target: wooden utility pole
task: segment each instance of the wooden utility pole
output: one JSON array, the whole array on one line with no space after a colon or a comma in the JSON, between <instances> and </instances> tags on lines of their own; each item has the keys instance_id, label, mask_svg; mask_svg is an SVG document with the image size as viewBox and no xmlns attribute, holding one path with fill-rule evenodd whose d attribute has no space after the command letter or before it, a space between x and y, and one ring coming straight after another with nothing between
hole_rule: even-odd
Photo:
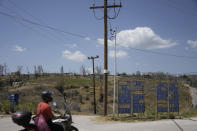
<instances>
[{"instance_id":1,"label":"wooden utility pole","mask_svg":"<svg viewBox=\"0 0 197 131\"><path fill-rule=\"evenodd\" d=\"M93 81L94 95L94 114L96 114L96 99L95 86L95 77L94 64L94 59L99 58L99 56L94 57L92 56L90 57L88 57L88 59L92 59L93 67Z\"/></svg>"},{"instance_id":2,"label":"wooden utility pole","mask_svg":"<svg viewBox=\"0 0 197 131\"><path fill-rule=\"evenodd\" d=\"M110 8L115 8L120 7L118 8L122 7L121 3L120 5L112 5L108 6L107 1L108 0L104 0L104 6L94 6L89 8L92 9L104 8L104 91L105 89L104 96L104 115L107 115L107 98L108 84L107 86L108 82L108 37L107 33L108 35L107 30L107 18L108 20L107 9Z\"/></svg>"}]
</instances>

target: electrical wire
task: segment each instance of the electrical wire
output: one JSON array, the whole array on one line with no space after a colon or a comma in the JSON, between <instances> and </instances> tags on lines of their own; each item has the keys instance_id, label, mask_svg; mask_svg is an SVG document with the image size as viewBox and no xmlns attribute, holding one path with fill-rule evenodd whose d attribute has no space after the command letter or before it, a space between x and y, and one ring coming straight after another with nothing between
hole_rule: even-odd
<instances>
[{"instance_id":1,"label":"electrical wire","mask_svg":"<svg viewBox=\"0 0 197 131\"><path fill-rule=\"evenodd\" d=\"M115 8L114 6L113 11L114 11L114 15L115 16L111 17L107 15L107 18L110 19L116 19L118 16L120 12L120 6L118 11L117 13ZM93 7L93 12L94 16L97 20L101 20L104 19L104 15L103 17L97 17L95 11L95 10ZM94 8L95 7L96 1L94 0L93 6ZM114 1L113 5L114 5L115 7L116 3L115 0ZM120 5L121 5L121 0L120 1Z\"/></svg>"},{"instance_id":2,"label":"electrical wire","mask_svg":"<svg viewBox=\"0 0 197 131\"><path fill-rule=\"evenodd\" d=\"M184 13L186 13L192 15L196 17L197 16L197 12L193 11L191 9L189 11L188 10L183 10L183 8L185 8L185 7L181 8L179 6L177 6L177 4L174 3L172 3L172 1L171 0L166 0L166 1L159 1L159 2L165 3L166 5L168 5L174 8L174 9L176 9L177 11L180 11ZM186 12L187 11L187 12ZM188 12L188 13L187 12Z\"/></svg>"},{"instance_id":3,"label":"electrical wire","mask_svg":"<svg viewBox=\"0 0 197 131\"><path fill-rule=\"evenodd\" d=\"M11 18L14 19L12 18L23 21L30 24L42 27L47 28L54 31L60 32L71 35L77 37L83 38L84 39L88 37L79 34L68 32L58 29L55 28L47 25L43 25L39 23L37 23L27 19L14 16L4 12L0 11L0 14ZM195 59L197 59L197 57L185 56L178 55L165 53L150 51L141 49L133 48L129 48L131 49L147 53L157 54L159 55L170 56L182 58ZM96 40L97 42L97 39L93 38L91 38L91 40Z\"/></svg>"},{"instance_id":4,"label":"electrical wire","mask_svg":"<svg viewBox=\"0 0 197 131\"><path fill-rule=\"evenodd\" d=\"M99 17L96 16L96 14L95 9L93 8L93 12L94 16L97 20L101 20L104 19L104 16L99 18ZM95 7L96 1L94 0L93 7L94 7Z\"/></svg>"},{"instance_id":5,"label":"electrical wire","mask_svg":"<svg viewBox=\"0 0 197 131\"><path fill-rule=\"evenodd\" d=\"M57 44L58 43L66 43L64 42L60 42L59 39L55 39L57 38L53 36L53 37L50 36L45 33L44 33L41 31L32 27L32 26L27 25L24 23L22 23L24 22L17 19L12 18L15 22L28 29L31 30L31 31L41 35L41 36L47 40L49 39L53 41ZM5 9L7 9L7 10L12 12L14 11L12 11L8 8L3 6L0 6L1 7ZM16 12L13 12L16 14L19 15L20 18L22 16L20 15ZM52 44L51 42L50 44Z\"/></svg>"},{"instance_id":6,"label":"electrical wire","mask_svg":"<svg viewBox=\"0 0 197 131\"><path fill-rule=\"evenodd\" d=\"M16 3L11 0L8 0L9 4L10 3L15 7L25 13L30 16L35 20L36 20L40 23L45 24L45 23L36 17L31 14L23 8L22 8L18 6L17 5Z\"/></svg>"},{"instance_id":7,"label":"electrical wire","mask_svg":"<svg viewBox=\"0 0 197 131\"><path fill-rule=\"evenodd\" d=\"M114 14L114 16L113 17L107 16L108 19L115 19L116 18L116 14L115 7L113 8ZM114 0L113 5L114 7L115 5L115 0Z\"/></svg>"},{"instance_id":8,"label":"electrical wire","mask_svg":"<svg viewBox=\"0 0 197 131\"><path fill-rule=\"evenodd\" d=\"M117 14L116 10L114 6L113 10L114 12L114 16L112 17L107 16L109 20L110 19L116 19L118 16L120 12L120 6L118 12ZM113 5L115 6L116 4L115 0L114 1ZM121 0L120 1L120 5L121 5Z\"/></svg>"},{"instance_id":9,"label":"electrical wire","mask_svg":"<svg viewBox=\"0 0 197 131\"><path fill-rule=\"evenodd\" d=\"M11 15L7 13L0 11L0 14L8 17L17 19L23 21L27 23L41 27L49 29L53 31L60 32L64 34L65 34L81 38L85 39L86 38L88 37L83 35L70 32L55 28L51 26L38 23L25 18L21 18L13 15ZM93 40L98 40L96 39L90 39Z\"/></svg>"},{"instance_id":10,"label":"electrical wire","mask_svg":"<svg viewBox=\"0 0 197 131\"><path fill-rule=\"evenodd\" d=\"M16 3L11 0L8 0L8 2L14 6L16 8L21 11L25 13L31 17L35 20L39 22L40 23L47 25L49 25L43 22L43 21L38 18L34 16L26 10L25 9L18 6L17 5ZM63 41L65 41L65 37L63 38L59 36L58 37L56 40L57 35L56 37L53 33L52 35L52 32L46 32L54 37L51 37L57 41L60 39ZM66 42L67 40L69 38L66 38ZM19 14L17 12L14 13ZM21 17L20 14L19 16Z\"/></svg>"},{"instance_id":11,"label":"electrical wire","mask_svg":"<svg viewBox=\"0 0 197 131\"><path fill-rule=\"evenodd\" d=\"M24 22L14 18L12 18L15 22L20 24L22 26L28 29L41 35L48 40L49 39L50 39L56 42L56 43L60 43L58 39L55 39L55 37L51 37L47 35L45 34L47 33L42 33L42 32L34 28L23 23ZM8 8L4 6L0 5L0 7L1 7L9 11L13 12L13 11ZM18 17L22 18L22 16L16 12L14 12L17 16L18 14L17 18Z\"/></svg>"},{"instance_id":12,"label":"electrical wire","mask_svg":"<svg viewBox=\"0 0 197 131\"><path fill-rule=\"evenodd\" d=\"M96 16L96 13L94 8L93 8L93 12L94 16L97 20L103 20L104 18L104 16L99 18L99 17ZM92 6L94 7L94 5Z\"/></svg>"},{"instance_id":13,"label":"electrical wire","mask_svg":"<svg viewBox=\"0 0 197 131\"><path fill-rule=\"evenodd\" d=\"M195 59L197 59L197 57L188 56L178 55L173 54L165 53L158 52L145 50L141 49L133 48L130 47L130 49L131 49L143 52L148 53L161 55L168 56L176 57L181 58Z\"/></svg>"}]
</instances>

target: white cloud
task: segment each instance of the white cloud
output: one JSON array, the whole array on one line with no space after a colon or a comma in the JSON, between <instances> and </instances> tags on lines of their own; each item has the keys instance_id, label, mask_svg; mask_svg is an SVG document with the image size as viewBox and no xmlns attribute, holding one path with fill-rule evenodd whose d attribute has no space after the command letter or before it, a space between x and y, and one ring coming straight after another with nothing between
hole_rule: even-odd
<instances>
[{"instance_id":1,"label":"white cloud","mask_svg":"<svg viewBox=\"0 0 197 131\"><path fill-rule=\"evenodd\" d=\"M137 65L135 66L140 66L140 63L138 62L134 63Z\"/></svg>"},{"instance_id":2,"label":"white cloud","mask_svg":"<svg viewBox=\"0 0 197 131\"><path fill-rule=\"evenodd\" d=\"M77 44L66 44L63 46L70 48L77 48Z\"/></svg>"},{"instance_id":3,"label":"white cloud","mask_svg":"<svg viewBox=\"0 0 197 131\"><path fill-rule=\"evenodd\" d=\"M188 40L187 42L191 48L197 48L197 41Z\"/></svg>"},{"instance_id":4,"label":"white cloud","mask_svg":"<svg viewBox=\"0 0 197 131\"><path fill-rule=\"evenodd\" d=\"M90 37L86 37L85 40L90 41L92 39Z\"/></svg>"},{"instance_id":5,"label":"white cloud","mask_svg":"<svg viewBox=\"0 0 197 131\"><path fill-rule=\"evenodd\" d=\"M92 68L88 67L87 70L88 75L89 74L93 74L93 72Z\"/></svg>"},{"instance_id":6,"label":"white cloud","mask_svg":"<svg viewBox=\"0 0 197 131\"><path fill-rule=\"evenodd\" d=\"M130 48L147 49L154 49L169 48L174 46L178 44L175 42L170 41L172 40L167 40L163 39L158 35L154 33L154 32L151 28L147 27L138 27L132 30L124 30L117 33L117 45L124 48ZM112 46L114 42L114 41L109 40L109 46ZM98 43L103 43L103 39L97 39Z\"/></svg>"},{"instance_id":7,"label":"white cloud","mask_svg":"<svg viewBox=\"0 0 197 131\"><path fill-rule=\"evenodd\" d=\"M185 47L185 50L188 51L189 49L189 47Z\"/></svg>"},{"instance_id":8,"label":"white cloud","mask_svg":"<svg viewBox=\"0 0 197 131\"><path fill-rule=\"evenodd\" d=\"M26 48L24 48L20 46L16 45L16 47L15 45L13 50L17 52L22 52L26 51Z\"/></svg>"},{"instance_id":9,"label":"white cloud","mask_svg":"<svg viewBox=\"0 0 197 131\"><path fill-rule=\"evenodd\" d=\"M62 52L62 57L67 59L75 61L82 62L87 58L87 56L79 51L77 51L73 52L73 53L68 50L66 50Z\"/></svg>"},{"instance_id":10,"label":"white cloud","mask_svg":"<svg viewBox=\"0 0 197 131\"><path fill-rule=\"evenodd\" d=\"M116 57L119 58L124 58L128 56L127 52L121 50L116 52ZM110 57L114 57L114 50L110 50L112 51L109 51L109 55Z\"/></svg>"},{"instance_id":11,"label":"white cloud","mask_svg":"<svg viewBox=\"0 0 197 131\"><path fill-rule=\"evenodd\" d=\"M104 39L98 38L97 41L98 43L103 45L104 43ZM108 40L108 44L109 46L113 46L114 45L114 41L110 40Z\"/></svg>"}]
</instances>

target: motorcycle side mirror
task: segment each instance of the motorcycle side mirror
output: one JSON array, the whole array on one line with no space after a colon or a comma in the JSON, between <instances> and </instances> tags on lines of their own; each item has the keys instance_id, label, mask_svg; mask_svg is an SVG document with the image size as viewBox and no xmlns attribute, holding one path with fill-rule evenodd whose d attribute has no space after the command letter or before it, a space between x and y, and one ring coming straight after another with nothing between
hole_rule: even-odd
<instances>
[{"instance_id":1,"label":"motorcycle side mirror","mask_svg":"<svg viewBox=\"0 0 197 131\"><path fill-rule=\"evenodd\" d=\"M53 102L53 106L56 107L57 105L57 103L55 102Z\"/></svg>"}]
</instances>

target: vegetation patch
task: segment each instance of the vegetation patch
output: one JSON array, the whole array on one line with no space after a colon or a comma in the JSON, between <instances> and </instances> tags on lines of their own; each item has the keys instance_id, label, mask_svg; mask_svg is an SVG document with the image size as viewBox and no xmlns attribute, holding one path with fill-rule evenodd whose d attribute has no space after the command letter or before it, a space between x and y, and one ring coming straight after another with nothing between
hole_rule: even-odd
<instances>
[{"instance_id":1,"label":"vegetation patch","mask_svg":"<svg viewBox=\"0 0 197 131\"><path fill-rule=\"evenodd\" d=\"M62 96L66 97L67 100L73 102L71 110L75 114L94 114L94 97L93 93L92 80L90 76L71 76L63 75L49 74L44 76L40 76L36 78L30 75L29 79L20 76L20 80L24 81L22 86L17 87L11 86L6 82L10 78L7 76L0 76L0 112L3 114L10 113L10 103L8 99L10 94L17 93L19 94L19 105L14 110L23 109L28 110L34 113L36 112L37 105L41 100L40 93L45 90L49 90L54 92L53 96L59 107L63 109L62 104L64 100ZM179 100L180 114L172 113L169 115L164 113L158 113L158 116L156 118L156 95L155 90L157 83L161 82L161 81L165 82L166 80L161 77L153 78L142 78L140 75L136 76L127 76L126 74L123 76L118 76L116 80L124 80L133 81L140 80L144 81L145 105L145 114L134 114L133 116L125 115L120 115L120 117L115 117L111 116L105 117L101 117L102 120L109 121L135 122L136 121L148 121L164 119L173 119L178 117L176 116L190 117L197 116L197 109L192 109L192 99L190 95L189 88L183 85L192 79L185 77L181 78L177 81L179 89ZM102 84L100 77L96 77L96 93L97 115L103 115L104 97L104 88ZM113 77L109 75L108 90L108 114L112 114L113 100ZM117 110L117 104L116 106L116 112ZM17 77L14 79L18 80Z\"/></svg>"}]
</instances>

